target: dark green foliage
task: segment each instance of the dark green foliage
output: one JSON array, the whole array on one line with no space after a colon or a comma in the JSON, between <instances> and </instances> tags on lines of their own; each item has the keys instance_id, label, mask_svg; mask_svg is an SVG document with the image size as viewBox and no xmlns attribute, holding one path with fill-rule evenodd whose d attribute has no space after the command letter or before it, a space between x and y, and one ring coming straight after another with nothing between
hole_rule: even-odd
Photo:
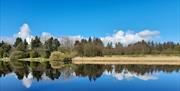
<instances>
[{"instance_id":1,"label":"dark green foliage","mask_svg":"<svg viewBox=\"0 0 180 91\"><path fill-rule=\"evenodd\" d=\"M25 38L23 42L22 39L18 37L17 39L16 37L16 40L14 44L15 50L16 51L22 51L24 53L23 58L28 57L29 57L28 48L28 44Z\"/></svg>"},{"instance_id":2,"label":"dark green foliage","mask_svg":"<svg viewBox=\"0 0 180 91\"><path fill-rule=\"evenodd\" d=\"M31 41L31 49L37 48L42 46L42 44L39 37L37 35L34 40L33 38Z\"/></svg>"},{"instance_id":3,"label":"dark green foliage","mask_svg":"<svg viewBox=\"0 0 180 91\"><path fill-rule=\"evenodd\" d=\"M22 39L19 37L17 37L15 42L13 46L16 47L21 43L23 43Z\"/></svg>"},{"instance_id":4,"label":"dark green foliage","mask_svg":"<svg viewBox=\"0 0 180 91\"><path fill-rule=\"evenodd\" d=\"M11 46L11 45L2 41L0 44L0 58L5 57L9 57L10 51L12 47Z\"/></svg>"},{"instance_id":5,"label":"dark green foliage","mask_svg":"<svg viewBox=\"0 0 180 91\"><path fill-rule=\"evenodd\" d=\"M44 44L46 49L50 51L50 52L57 51L57 50L60 45L60 43L57 39L53 39L52 37L50 38L46 41L45 40L45 44Z\"/></svg>"}]
</instances>

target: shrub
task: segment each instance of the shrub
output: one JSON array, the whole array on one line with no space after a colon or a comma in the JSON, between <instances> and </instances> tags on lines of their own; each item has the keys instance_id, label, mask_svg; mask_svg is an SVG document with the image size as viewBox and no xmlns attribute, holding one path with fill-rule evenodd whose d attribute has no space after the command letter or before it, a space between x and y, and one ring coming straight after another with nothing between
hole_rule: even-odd
<instances>
[{"instance_id":1,"label":"shrub","mask_svg":"<svg viewBox=\"0 0 180 91\"><path fill-rule=\"evenodd\" d=\"M65 59L65 54L61 52L57 51L53 52L52 52L50 56L50 60L53 61L63 61L64 57Z\"/></svg>"},{"instance_id":2,"label":"shrub","mask_svg":"<svg viewBox=\"0 0 180 91\"><path fill-rule=\"evenodd\" d=\"M15 51L11 53L10 59L12 60L16 60L22 58L24 58L24 53L21 51Z\"/></svg>"}]
</instances>

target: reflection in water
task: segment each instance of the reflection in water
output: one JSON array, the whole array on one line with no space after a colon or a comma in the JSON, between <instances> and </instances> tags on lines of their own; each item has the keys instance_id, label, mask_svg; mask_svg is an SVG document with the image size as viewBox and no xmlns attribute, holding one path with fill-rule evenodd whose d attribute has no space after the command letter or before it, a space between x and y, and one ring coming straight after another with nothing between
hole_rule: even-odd
<instances>
[{"instance_id":1,"label":"reflection in water","mask_svg":"<svg viewBox=\"0 0 180 91\"><path fill-rule=\"evenodd\" d=\"M88 77L90 81L94 81L103 75L106 75L114 77L118 80L122 80L126 79L129 80L135 78L137 78L143 80L153 80L158 79L158 74L160 71L168 73L174 72L179 72L180 70L180 66L176 65L86 65L82 65L68 64L64 64L56 62L31 62L16 61L12 62L2 62L1 60L0 65L0 77L4 77L8 75L6 74L14 73L20 81L21 80L22 80L25 87L29 88L33 82L33 80L38 80L36 81L45 80L53 80L57 79L64 80L72 79L74 77Z\"/></svg>"},{"instance_id":2,"label":"reflection in water","mask_svg":"<svg viewBox=\"0 0 180 91\"><path fill-rule=\"evenodd\" d=\"M126 69L122 69L124 70L120 73L116 73L114 70L112 73L105 71L104 74L107 75L115 77L117 80L122 80L126 79L129 80L135 78L137 78L143 80L154 80L158 79L157 75L159 74L157 73L152 73L154 74L150 73L145 73L144 75L138 74L134 72L131 72Z\"/></svg>"},{"instance_id":3,"label":"reflection in water","mask_svg":"<svg viewBox=\"0 0 180 91\"><path fill-rule=\"evenodd\" d=\"M29 73L29 74L26 78L24 75L23 80L23 85L27 88L29 88L30 87L32 83L33 77L31 73Z\"/></svg>"}]
</instances>

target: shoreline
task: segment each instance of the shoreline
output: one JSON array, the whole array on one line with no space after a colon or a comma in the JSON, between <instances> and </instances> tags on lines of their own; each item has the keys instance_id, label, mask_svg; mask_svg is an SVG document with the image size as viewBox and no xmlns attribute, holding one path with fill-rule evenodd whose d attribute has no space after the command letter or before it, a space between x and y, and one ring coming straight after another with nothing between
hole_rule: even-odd
<instances>
[{"instance_id":1,"label":"shoreline","mask_svg":"<svg viewBox=\"0 0 180 91\"><path fill-rule=\"evenodd\" d=\"M124 56L114 56L110 57L106 56L104 57L76 57L72 59L72 63L77 64L140 64L153 65L151 64L156 65L180 65L180 57L176 56L144 56L140 57Z\"/></svg>"},{"instance_id":2,"label":"shoreline","mask_svg":"<svg viewBox=\"0 0 180 91\"><path fill-rule=\"evenodd\" d=\"M170 56L158 55L154 56L154 55L136 56L128 56L126 55L122 56L116 55L112 55L114 56L109 57L111 56L97 57L78 57L72 58L72 63L75 64L137 64L154 65L180 65L180 57L178 56ZM19 61L23 61L38 62L46 62L50 60L46 58L22 58L24 59L19 59ZM8 58L1 58L0 61L2 61L7 62L11 60Z\"/></svg>"}]
</instances>

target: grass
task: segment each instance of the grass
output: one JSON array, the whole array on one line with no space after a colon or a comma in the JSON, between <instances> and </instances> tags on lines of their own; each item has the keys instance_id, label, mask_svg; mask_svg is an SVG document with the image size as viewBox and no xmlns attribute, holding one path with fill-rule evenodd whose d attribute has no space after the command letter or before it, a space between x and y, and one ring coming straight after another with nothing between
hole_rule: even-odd
<instances>
[{"instance_id":1,"label":"grass","mask_svg":"<svg viewBox=\"0 0 180 91\"><path fill-rule=\"evenodd\" d=\"M38 57L40 58L27 58L19 59L20 61L24 61L37 62L46 62L50 60L48 58L44 58Z\"/></svg>"},{"instance_id":2,"label":"grass","mask_svg":"<svg viewBox=\"0 0 180 91\"><path fill-rule=\"evenodd\" d=\"M128 55L122 56L114 56L116 55L113 56L109 57L111 56L97 57L77 57L72 59L72 62L75 64L156 64L160 65L158 64L173 65L180 65L180 57L178 56L166 56L162 55L156 56L151 55L137 56L126 56Z\"/></svg>"},{"instance_id":3,"label":"grass","mask_svg":"<svg viewBox=\"0 0 180 91\"><path fill-rule=\"evenodd\" d=\"M124 56L116 55L112 55L112 56L96 57L76 57L72 59L72 63L77 64L152 64L156 65L154 64L163 65L180 65L180 56L164 55L136 55L138 56L132 55L133 56L129 55L122 55ZM38 57L40 58L27 58L19 59L21 61L40 62L46 62L50 60L48 58L44 58ZM1 58L0 61L4 61L7 62L11 60L8 58Z\"/></svg>"}]
</instances>

